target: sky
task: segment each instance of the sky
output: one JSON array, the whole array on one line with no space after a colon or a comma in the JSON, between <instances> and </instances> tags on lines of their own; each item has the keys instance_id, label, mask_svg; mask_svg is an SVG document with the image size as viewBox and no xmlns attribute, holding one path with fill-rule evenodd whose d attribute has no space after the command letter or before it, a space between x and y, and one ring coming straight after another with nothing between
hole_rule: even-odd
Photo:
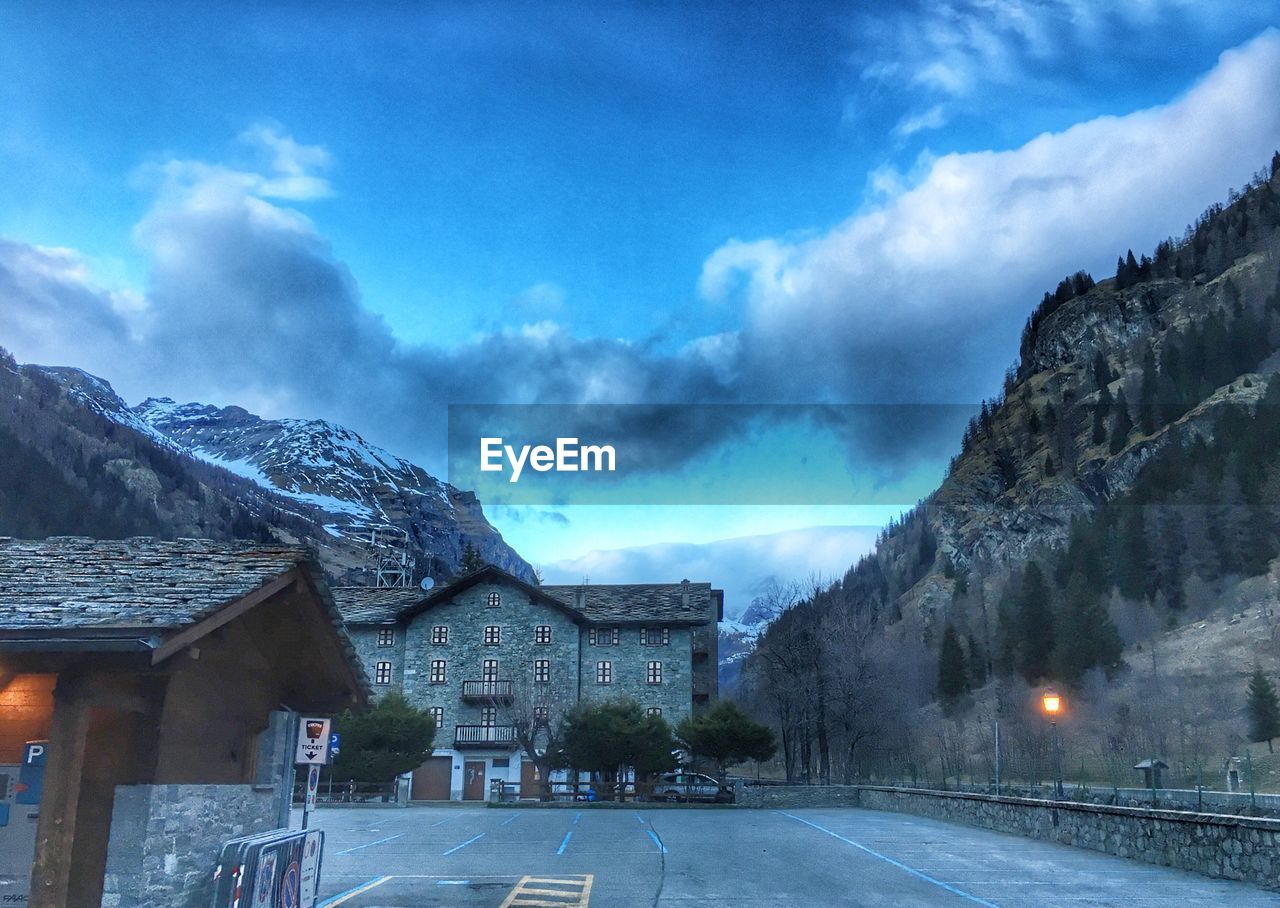
<instances>
[{"instance_id":1,"label":"sky","mask_svg":"<svg viewBox=\"0 0 1280 908\"><path fill-rule=\"evenodd\" d=\"M130 403L151 395L242 406L264 415L332 418L439 474L448 470L448 406L478 404L785 405L972 404L997 392L1027 314L1043 292L1080 267L1105 277L1125 249L1150 250L1264 166L1280 143L1280 6L1276 3L944 1L921 3L182 4L0 4L0 343L23 361L80 366L110 381ZM879 525L942 478L947 451L920 444L906 467L890 424L875 445L834 428L813 443L816 460L846 462L840 493L767 504L751 496L689 506L637 504L637 494L602 505L495 503L487 510L509 541L552 579L661 579L618 576L642 563L609 551ZM757 434L728 419L624 420L613 417L611 438L669 492L687 474L702 482L749 448L796 451L797 421ZM841 534L842 545L785 547L798 575L839 572L858 556L866 534ZM729 545L738 561L698 561L707 571L741 572L743 545Z\"/></svg>"}]
</instances>

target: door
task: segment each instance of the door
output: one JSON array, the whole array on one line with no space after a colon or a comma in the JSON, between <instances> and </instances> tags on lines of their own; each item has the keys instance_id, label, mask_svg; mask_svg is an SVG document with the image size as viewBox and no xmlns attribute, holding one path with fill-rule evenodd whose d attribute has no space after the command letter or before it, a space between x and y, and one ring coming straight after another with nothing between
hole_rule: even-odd
<instances>
[{"instance_id":1,"label":"door","mask_svg":"<svg viewBox=\"0 0 1280 908\"><path fill-rule=\"evenodd\" d=\"M485 761L466 761L464 765L464 779L463 800L485 800Z\"/></svg>"},{"instance_id":2,"label":"door","mask_svg":"<svg viewBox=\"0 0 1280 908\"><path fill-rule=\"evenodd\" d=\"M519 795L521 799L538 799L541 795L541 780L536 765L527 759L522 759L521 764L521 774Z\"/></svg>"},{"instance_id":3,"label":"door","mask_svg":"<svg viewBox=\"0 0 1280 908\"><path fill-rule=\"evenodd\" d=\"M414 771L412 783L411 796L412 800L450 800L452 757L431 757L420 767Z\"/></svg>"}]
</instances>

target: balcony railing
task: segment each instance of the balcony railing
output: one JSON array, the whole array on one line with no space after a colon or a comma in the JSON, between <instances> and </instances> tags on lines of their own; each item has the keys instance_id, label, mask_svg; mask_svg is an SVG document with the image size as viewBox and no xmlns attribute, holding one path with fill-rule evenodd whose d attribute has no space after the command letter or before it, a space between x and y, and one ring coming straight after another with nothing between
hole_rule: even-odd
<instances>
[{"instance_id":1,"label":"balcony railing","mask_svg":"<svg viewBox=\"0 0 1280 908\"><path fill-rule=\"evenodd\" d=\"M498 747L511 746L516 743L514 726L484 725L457 725L455 729L455 747L459 748Z\"/></svg>"},{"instance_id":2,"label":"balcony railing","mask_svg":"<svg viewBox=\"0 0 1280 908\"><path fill-rule=\"evenodd\" d=\"M496 680L492 681L478 680L468 680L463 682L462 691L462 699L467 700L490 700L509 701L512 697L512 682L508 680Z\"/></svg>"}]
</instances>

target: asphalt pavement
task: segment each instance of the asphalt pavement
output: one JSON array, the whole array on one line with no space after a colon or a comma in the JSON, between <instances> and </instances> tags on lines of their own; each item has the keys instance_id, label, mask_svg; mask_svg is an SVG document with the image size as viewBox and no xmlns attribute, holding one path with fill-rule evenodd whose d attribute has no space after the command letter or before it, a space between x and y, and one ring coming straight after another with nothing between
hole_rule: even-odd
<instances>
[{"instance_id":1,"label":"asphalt pavement","mask_svg":"<svg viewBox=\"0 0 1280 908\"><path fill-rule=\"evenodd\" d=\"M479 807L321 809L312 814L312 825L327 831L320 903L327 908L396 908L444 906L616 908L718 906L1021 906L1278 906L1280 895L1240 883L1223 881L1065 846L905 815L843 808L780 811L739 809L491 808Z\"/></svg>"}]
</instances>

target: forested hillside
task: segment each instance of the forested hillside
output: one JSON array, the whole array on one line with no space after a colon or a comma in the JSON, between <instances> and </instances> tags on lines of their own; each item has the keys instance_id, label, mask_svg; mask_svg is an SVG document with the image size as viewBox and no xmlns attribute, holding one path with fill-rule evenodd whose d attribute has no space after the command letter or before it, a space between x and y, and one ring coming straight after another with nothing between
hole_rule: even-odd
<instances>
[{"instance_id":1,"label":"forested hillside","mask_svg":"<svg viewBox=\"0 0 1280 908\"><path fill-rule=\"evenodd\" d=\"M1274 565L1280 546L1280 355L1280 157L1278 153L1268 169L1149 255L1121 254L1115 275L1099 280L1081 271L1066 277L1035 306L1000 395L984 404L965 432L946 479L934 494L885 530L876 549L834 583L804 591L764 635L744 668L743 693L760 716L775 722L786 744L786 771L795 778L990 776L992 722L1002 719L1008 758L1030 778L1045 772L1046 724L1031 710L1036 686L1051 684L1068 691L1073 712L1063 734L1086 775L1158 752L1186 778L1209 759L1238 751L1249 736L1243 691L1255 666L1274 675L1280 665Z\"/></svg>"}]
</instances>

